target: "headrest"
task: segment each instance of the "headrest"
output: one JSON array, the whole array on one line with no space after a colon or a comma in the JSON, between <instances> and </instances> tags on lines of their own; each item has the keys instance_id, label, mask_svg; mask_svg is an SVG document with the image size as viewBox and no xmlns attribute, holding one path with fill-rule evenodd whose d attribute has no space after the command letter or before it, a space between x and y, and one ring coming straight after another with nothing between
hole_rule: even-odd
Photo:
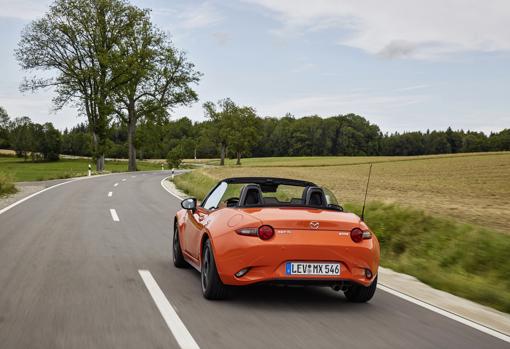
<instances>
[{"instance_id":1,"label":"headrest","mask_svg":"<svg viewBox=\"0 0 510 349\"><path fill-rule=\"evenodd\" d=\"M243 206L258 205L262 204L263 202L262 192L260 186L257 184L247 184L240 190L239 206Z\"/></svg>"}]
</instances>

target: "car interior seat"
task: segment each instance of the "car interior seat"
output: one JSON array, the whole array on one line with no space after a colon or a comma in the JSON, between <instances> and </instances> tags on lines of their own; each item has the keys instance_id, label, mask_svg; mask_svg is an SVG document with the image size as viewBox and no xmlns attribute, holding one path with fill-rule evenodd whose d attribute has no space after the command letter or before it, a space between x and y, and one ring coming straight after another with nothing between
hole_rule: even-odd
<instances>
[{"instance_id":1,"label":"car interior seat","mask_svg":"<svg viewBox=\"0 0 510 349\"><path fill-rule=\"evenodd\" d=\"M304 205L315 206L325 206L327 205L326 198L324 192L321 187L309 186L304 189L303 194L302 200L304 204Z\"/></svg>"},{"instance_id":2,"label":"car interior seat","mask_svg":"<svg viewBox=\"0 0 510 349\"><path fill-rule=\"evenodd\" d=\"M263 198L261 189L258 184L247 184L240 190L239 206L259 205L263 203Z\"/></svg>"}]
</instances>

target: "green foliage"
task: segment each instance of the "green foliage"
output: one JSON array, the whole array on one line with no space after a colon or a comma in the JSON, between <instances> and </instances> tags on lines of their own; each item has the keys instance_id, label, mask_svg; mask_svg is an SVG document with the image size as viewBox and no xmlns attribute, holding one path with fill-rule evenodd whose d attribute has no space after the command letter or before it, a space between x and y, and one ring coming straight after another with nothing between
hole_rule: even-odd
<instances>
[{"instance_id":1,"label":"green foliage","mask_svg":"<svg viewBox=\"0 0 510 349\"><path fill-rule=\"evenodd\" d=\"M10 146L9 141L9 117L7 112L1 105L0 108L0 149L4 149L9 147Z\"/></svg>"},{"instance_id":2,"label":"green foliage","mask_svg":"<svg viewBox=\"0 0 510 349\"><path fill-rule=\"evenodd\" d=\"M10 143L12 147L15 151L18 157L23 157L26 161L30 152L35 150L35 146L34 131L33 126L31 120L27 117L23 117L21 118L17 118L11 123L10 128Z\"/></svg>"},{"instance_id":3,"label":"green foliage","mask_svg":"<svg viewBox=\"0 0 510 349\"><path fill-rule=\"evenodd\" d=\"M69 130L65 129L62 135L62 154L81 156L87 156L87 157L92 155L92 140L86 124L80 124ZM113 157L108 154L107 155L109 157ZM110 136L110 139L114 138Z\"/></svg>"},{"instance_id":4,"label":"green foliage","mask_svg":"<svg viewBox=\"0 0 510 349\"><path fill-rule=\"evenodd\" d=\"M33 122L26 116L21 118L16 118L10 125L10 143L16 152L18 157L23 157L26 161L30 155L32 161L38 160L51 161L55 161L59 159L59 155L61 151L61 133L50 123L46 123L42 125Z\"/></svg>"},{"instance_id":5,"label":"green foliage","mask_svg":"<svg viewBox=\"0 0 510 349\"><path fill-rule=\"evenodd\" d=\"M366 221L379 238L383 265L412 275L432 286L478 302L490 305L506 312L510 312L510 265L507 261L510 248L510 236L488 229L429 215L417 210L388 204L370 203L366 210ZM360 206L346 205L349 210L359 212ZM487 285L491 285L489 292Z\"/></svg>"},{"instance_id":6,"label":"green foliage","mask_svg":"<svg viewBox=\"0 0 510 349\"><path fill-rule=\"evenodd\" d=\"M199 171L192 171L181 175L175 176L173 181L177 187L185 193L191 196L195 197L199 200L203 200L212 188L218 181Z\"/></svg>"},{"instance_id":7,"label":"green foliage","mask_svg":"<svg viewBox=\"0 0 510 349\"><path fill-rule=\"evenodd\" d=\"M93 153L99 160L96 167L102 171L109 119L114 111L114 101L115 91L130 81L131 76L127 76L124 61L131 58L131 54L125 49L134 37L148 20L149 12L131 5L125 0L55 0L46 14L42 17L31 22L24 30L16 52L16 56L22 68L32 72L44 72L39 76L25 80L20 89L27 91L34 91L49 87L55 88L56 95L53 101L57 109L74 102L87 117L90 130L93 135ZM129 63L135 66L136 58ZM54 73L48 77L47 71Z\"/></svg>"},{"instance_id":8,"label":"green foliage","mask_svg":"<svg viewBox=\"0 0 510 349\"><path fill-rule=\"evenodd\" d=\"M127 125L128 135L128 153L130 170L136 169L136 146L141 142L136 136L137 125L142 121L146 123L154 123L168 118L170 109L179 105L186 105L197 100L197 94L189 85L198 83L201 74L196 72L193 64L187 61L185 54L174 47L167 35L153 26L147 12L133 26L129 32L125 33L125 37L120 44L122 53L114 66L114 70L118 72L127 81L114 90L114 105L116 114L119 120Z\"/></svg>"},{"instance_id":9,"label":"green foliage","mask_svg":"<svg viewBox=\"0 0 510 349\"><path fill-rule=\"evenodd\" d=\"M182 145L178 145L168 152L166 159L168 164L170 168L178 168L181 164L183 157L184 152L183 149Z\"/></svg>"},{"instance_id":10,"label":"green foliage","mask_svg":"<svg viewBox=\"0 0 510 349\"><path fill-rule=\"evenodd\" d=\"M8 174L3 172L0 172L0 197L6 195L12 194L16 192L17 192L17 190L13 182L13 181L12 177Z\"/></svg>"},{"instance_id":11,"label":"green foliage","mask_svg":"<svg viewBox=\"0 0 510 349\"><path fill-rule=\"evenodd\" d=\"M59 131L55 129L52 123L44 123L41 134L38 140L38 144L37 151L41 153L44 160L49 161L54 161L59 160L61 149L61 135Z\"/></svg>"}]
</instances>

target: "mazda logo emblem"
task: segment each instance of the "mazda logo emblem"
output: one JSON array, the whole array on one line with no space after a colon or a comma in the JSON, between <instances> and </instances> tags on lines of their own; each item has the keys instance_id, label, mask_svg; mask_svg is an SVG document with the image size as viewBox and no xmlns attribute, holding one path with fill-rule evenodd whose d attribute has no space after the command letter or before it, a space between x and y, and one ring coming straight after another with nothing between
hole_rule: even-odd
<instances>
[{"instance_id":1,"label":"mazda logo emblem","mask_svg":"<svg viewBox=\"0 0 510 349\"><path fill-rule=\"evenodd\" d=\"M310 223L310 228L313 229L319 229L320 224L318 223L320 222L313 221L311 222Z\"/></svg>"}]
</instances>

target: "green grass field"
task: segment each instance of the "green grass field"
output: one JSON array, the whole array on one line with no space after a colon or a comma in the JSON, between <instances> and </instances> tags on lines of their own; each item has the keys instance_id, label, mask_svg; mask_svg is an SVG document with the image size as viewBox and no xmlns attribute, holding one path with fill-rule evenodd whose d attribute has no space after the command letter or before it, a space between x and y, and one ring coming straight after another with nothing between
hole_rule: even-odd
<instances>
[{"instance_id":1,"label":"green grass field","mask_svg":"<svg viewBox=\"0 0 510 349\"><path fill-rule=\"evenodd\" d=\"M0 171L10 176L16 181L37 181L64 178L68 178L87 175L88 169L88 164L91 163L94 169L94 164L86 159L64 159L54 162L26 162L19 158L13 157L0 157ZM127 161L105 161L105 171L112 172L118 172L127 171ZM161 169L161 164L143 161L137 161L138 170L156 170Z\"/></svg>"},{"instance_id":2,"label":"green grass field","mask_svg":"<svg viewBox=\"0 0 510 349\"><path fill-rule=\"evenodd\" d=\"M406 158L382 158L373 166L366 220L380 239L382 250L382 265L414 276L432 286L510 313L510 264L508 260L510 245L510 153L498 153ZM240 167L233 166L204 168L175 178L176 185L187 193L201 199L218 179L236 176L271 176L297 178L309 180L332 189L348 210L359 214L368 172L367 158L358 157L339 158L278 159L249 159ZM315 167L295 167L300 163L318 163Z\"/></svg>"}]
</instances>

